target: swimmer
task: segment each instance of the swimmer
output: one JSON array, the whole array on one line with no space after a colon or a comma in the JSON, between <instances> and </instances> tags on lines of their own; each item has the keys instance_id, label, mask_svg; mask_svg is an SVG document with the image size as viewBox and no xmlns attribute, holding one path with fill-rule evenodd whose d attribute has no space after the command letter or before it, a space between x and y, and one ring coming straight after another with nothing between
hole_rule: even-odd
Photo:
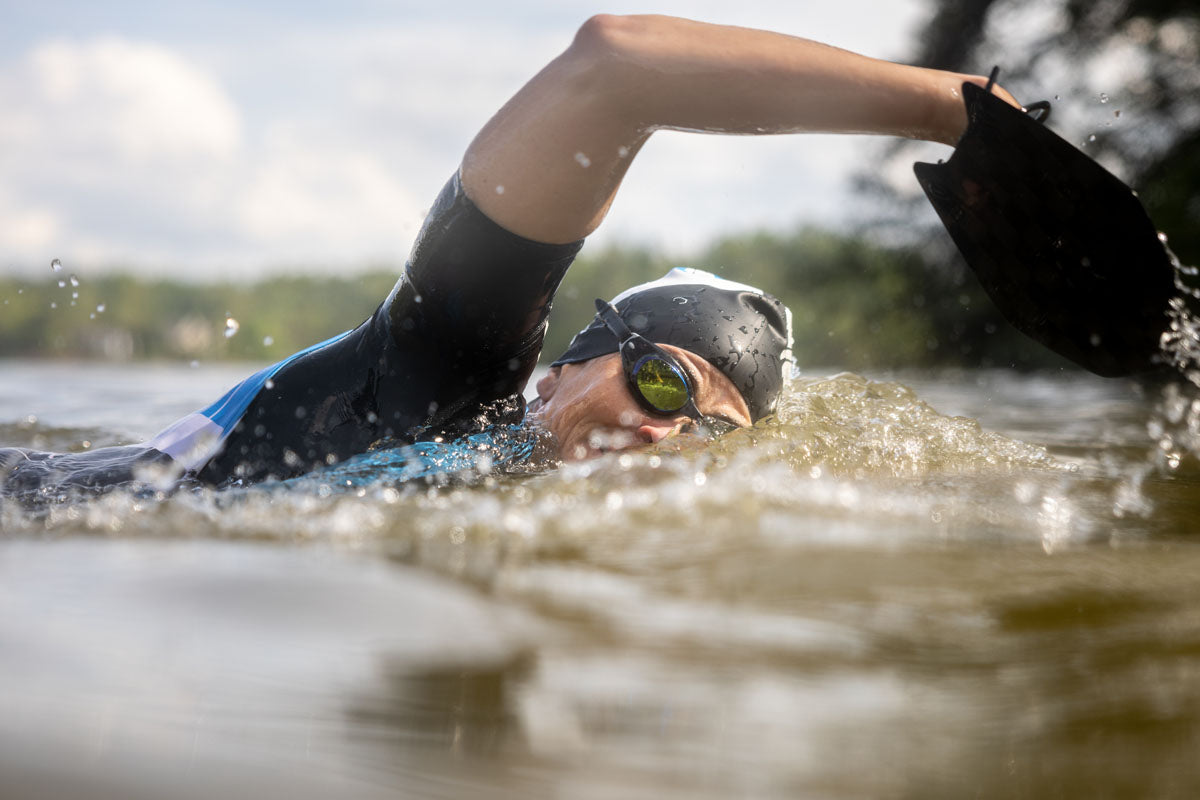
<instances>
[{"instance_id":1,"label":"swimmer","mask_svg":"<svg viewBox=\"0 0 1200 800\"><path fill-rule=\"evenodd\" d=\"M597 316L553 363L528 410L521 395L538 359L553 294L586 238L602 222L633 159L657 129L732 134L859 133L901 136L953 144L968 124L959 89L966 82L985 87L988 78L889 63L784 34L665 17L600 15L585 21L567 49L539 72L484 125L434 204L395 287L370 318L352 331L311 347L249 377L214 404L177 422L144 444L77 454L50 454L12 448L0 451L2 493L99 490L144 482L148 470L215 486L294 477L378 448L441 441L524 420L550 432L564 461L660 441L692 425L749 426L773 411L791 364L791 317L781 302L761 290L682 268L597 305ZM993 93L1015 106L1012 96L995 86Z\"/></svg>"}]
</instances>

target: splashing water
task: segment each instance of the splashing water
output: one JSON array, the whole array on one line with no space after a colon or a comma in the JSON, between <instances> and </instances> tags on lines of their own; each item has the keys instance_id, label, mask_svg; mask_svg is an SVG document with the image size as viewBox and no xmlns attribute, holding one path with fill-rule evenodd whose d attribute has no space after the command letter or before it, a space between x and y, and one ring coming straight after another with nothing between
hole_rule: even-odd
<instances>
[{"instance_id":1,"label":"splashing water","mask_svg":"<svg viewBox=\"0 0 1200 800\"><path fill-rule=\"evenodd\" d=\"M1155 454L1158 465L1172 471L1179 468L1185 456L1200 458L1200 320L1195 311L1196 301L1200 299L1200 288L1192 285L1200 271L1194 267L1183 265L1168 245L1166 234L1160 234L1160 239L1169 256L1174 272L1175 285L1179 294L1170 300L1167 316L1169 321L1168 327L1160 339L1160 349L1165 362L1175 369L1185 382L1172 382L1163 387L1157 413L1148 424L1148 431L1155 444Z\"/></svg>"},{"instance_id":2,"label":"splashing water","mask_svg":"<svg viewBox=\"0 0 1200 800\"><path fill-rule=\"evenodd\" d=\"M118 743L132 757L160 755L161 774L195 796L216 796L222 764L244 764L269 776L351 774L416 797L433 784L476 789L474 796L651 796L667 798L974 795L980 782L1043 796L1151 774L1188 777L1200 711L1187 663L1200 639L1192 548L1140 545L1137 513L1138 485L1121 495L1111 475L1123 474L1145 426L1141 415L1127 435L1102 426L1066 431L1079 418L1110 420L1117 386L1084 376L1041 378L998 371L935 382L1054 438L994 434L972 416L948 416L936 390L846 374L793 379L775 417L708 443L684 437L527 477L507 475L496 452L459 452L463 481L390 483L370 473L397 452L341 462L287 486L161 491L171 473L142 475L151 486L28 511L1 499L1 638L22 656L5 662L15 683L40 689L0 696L0 765L17 743L54 772L123 784L113 797L154 794L116 759L63 760L61 743ZM66 406L29 420L15 410L0 420L0 443L77 451L128 441L135 431L61 428L52 421ZM102 372L142 403L165 385L160 367L131 365ZM1179 742L1150 734L1160 713ZM1078 738L1099 724L1109 737Z\"/></svg>"}]
</instances>

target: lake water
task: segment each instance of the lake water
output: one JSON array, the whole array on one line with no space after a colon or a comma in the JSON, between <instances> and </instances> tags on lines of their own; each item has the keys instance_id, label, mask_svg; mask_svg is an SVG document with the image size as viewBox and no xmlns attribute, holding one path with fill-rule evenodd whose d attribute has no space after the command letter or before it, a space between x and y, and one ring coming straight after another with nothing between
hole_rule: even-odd
<instances>
[{"instance_id":1,"label":"lake water","mask_svg":"<svg viewBox=\"0 0 1200 800\"><path fill-rule=\"evenodd\" d=\"M1200 784L1200 547L1194 392L1067 373L1034 376L998 371L862 377L817 371L794 381L778 419L704 447L684 443L518 479L486 476L472 485L375 487L348 494L321 489L183 493L160 502L119 494L34 514L0 504L0 790L5 798L419 797L424 798L1193 797ZM0 443L66 450L137 440L213 399L252 367L0 363Z\"/></svg>"}]
</instances>

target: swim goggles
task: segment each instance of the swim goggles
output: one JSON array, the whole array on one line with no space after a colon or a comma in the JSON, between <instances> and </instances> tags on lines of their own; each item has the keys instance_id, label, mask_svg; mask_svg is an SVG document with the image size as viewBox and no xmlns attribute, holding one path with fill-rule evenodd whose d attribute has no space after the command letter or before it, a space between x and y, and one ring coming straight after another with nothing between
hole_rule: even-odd
<instances>
[{"instance_id":1,"label":"swim goggles","mask_svg":"<svg viewBox=\"0 0 1200 800\"><path fill-rule=\"evenodd\" d=\"M695 405L692 383L688 372L670 353L629 329L613 305L598 298L595 303L599 318L616 337L626 379L632 395L642 408L655 415L670 417L682 414L703 425L712 433L719 434L738 427L732 422L703 415Z\"/></svg>"}]
</instances>

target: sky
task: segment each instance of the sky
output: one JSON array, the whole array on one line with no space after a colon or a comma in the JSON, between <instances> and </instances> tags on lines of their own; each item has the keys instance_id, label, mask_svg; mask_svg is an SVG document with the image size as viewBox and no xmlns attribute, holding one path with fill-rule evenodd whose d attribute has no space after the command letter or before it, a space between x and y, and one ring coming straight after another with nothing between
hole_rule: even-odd
<instances>
[{"instance_id":1,"label":"sky","mask_svg":"<svg viewBox=\"0 0 1200 800\"><path fill-rule=\"evenodd\" d=\"M576 29L592 13L654 12L783 31L884 58L903 60L928 12L922 0L660 1L651 7L618 0L599 7L574 0L417 3L377 0L265 2L0 2L5 22L0 28L0 274L39 275L56 258L74 273L120 269L192 279L245 277L290 270L341 272L402 263L427 209L480 125L538 69L568 45ZM639 155L595 244L643 244L684 260L720 234L761 228L790 229L803 222L840 224L855 213L845 178L873 150L864 137L724 137L658 132Z\"/></svg>"}]
</instances>

